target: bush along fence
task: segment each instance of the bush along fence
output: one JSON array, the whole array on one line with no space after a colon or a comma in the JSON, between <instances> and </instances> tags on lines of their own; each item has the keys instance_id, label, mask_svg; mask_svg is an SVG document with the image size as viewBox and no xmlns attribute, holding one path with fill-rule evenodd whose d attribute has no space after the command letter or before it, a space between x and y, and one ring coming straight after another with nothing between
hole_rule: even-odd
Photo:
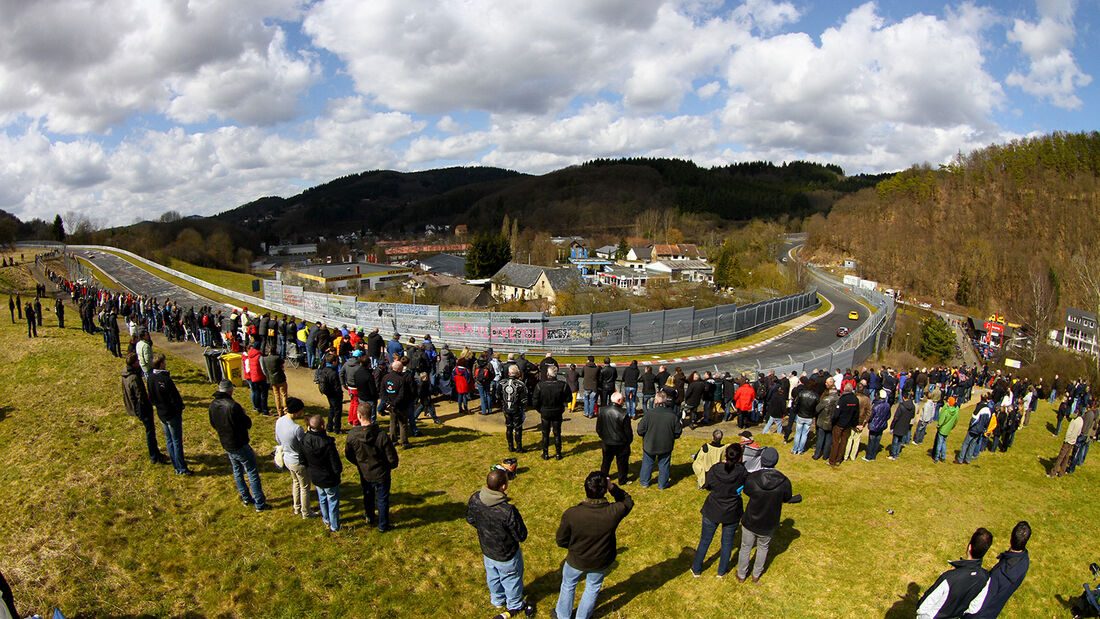
<instances>
[{"instance_id":1,"label":"bush along fence","mask_svg":"<svg viewBox=\"0 0 1100 619\"><path fill-rule=\"evenodd\" d=\"M151 261L131 252L111 247L80 245L66 248L75 251L91 249L113 252L169 274L202 288L233 299L250 308L262 308L314 322L319 321L335 326L362 327L368 331L377 327L387 338L394 332L419 338L430 334L433 340L480 350L490 347L499 352L550 351L556 354L634 354L675 351L718 344L742 338L820 307L816 287L796 294L743 305L732 304L701 309L691 307L635 314L627 311L567 316L552 316L537 312L489 312L444 310L437 306L357 301L356 297L311 292L273 280L263 280L263 298L214 285L187 274Z\"/></svg>"}]
</instances>

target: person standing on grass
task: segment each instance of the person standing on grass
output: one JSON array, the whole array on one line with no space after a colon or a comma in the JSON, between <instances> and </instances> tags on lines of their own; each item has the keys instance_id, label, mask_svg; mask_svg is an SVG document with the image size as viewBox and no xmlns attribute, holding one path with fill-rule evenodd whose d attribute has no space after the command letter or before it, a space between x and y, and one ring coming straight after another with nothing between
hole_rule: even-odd
<instances>
[{"instance_id":1,"label":"person standing on grass","mask_svg":"<svg viewBox=\"0 0 1100 619\"><path fill-rule=\"evenodd\" d=\"M602 445L602 458L600 470L605 475L609 475L612 459L616 462L618 485L626 485L630 452L630 447L633 437L633 430L631 426L631 417L623 407L625 398L623 394L617 391L611 395L610 404L601 409L596 421L596 430Z\"/></svg>"},{"instance_id":2,"label":"person standing on grass","mask_svg":"<svg viewBox=\"0 0 1100 619\"><path fill-rule=\"evenodd\" d=\"M337 450L335 438L326 433L324 420L320 414L310 416L307 423L308 429L301 441L301 449L300 456L308 468L311 479L317 491L318 501L322 520L332 533L338 532L340 528L339 514L340 486L342 463Z\"/></svg>"},{"instance_id":3,"label":"person standing on grass","mask_svg":"<svg viewBox=\"0 0 1100 619\"><path fill-rule=\"evenodd\" d=\"M958 423L959 410L956 404L956 398L953 396L947 398L947 404L940 409L939 416L933 449L933 462L944 462L946 457L946 438Z\"/></svg>"},{"instance_id":4,"label":"person standing on grass","mask_svg":"<svg viewBox=\"0 0 1100 619\"><path fill-rule=\"evenodd\" d=\"M724 433L719 429L715 429L712 434L712 438L711 442L703 444L697 453L693 456L693 462L692 467L697 479L697 485L699 489L703 489L705 484L707 471L713 466L723 461L726 447L723 443Z\"/></svg>"},{"instance_id":5,"label":"person standing on grass","mask_svg":"<svg viewBox=\"0 0 1100 619\"><path fill-rule=\"evenodd\" d=\"M311 482L309 471L301 457L302 443L305 433L297 421L302 415L304 404L299 398L291 397L287 399L285 412L276 422L274 431L277 444L282 450L284 466L291 476L291 489L294 513L305 519L319 516L319 513L311 511L309 507L309 493Z\"/></svg>"},{"instance_id":6,"label":"person standing on grass","mask_svg":"<svg viewBox=\"0 0 1100 619\"><path fill-rule=\"evenodd\" d=\"M491 604L502 611L493 619L510 619L523 613L528 617L535 615L535 608L525 601L523 580L524 572L523 555L519 544L527 540L528 532L520 513L506 494L509 485L507 472L495 468L487 476L485 486L470 497L466 511L466 521L476 529L482 554Z\"/></svg>"},{"instance_id":7,"label":"person standing on grass","mask_svg":"<svg viewBox=\"0 0 1100 619\"><path fill-rule=\"evenodd\" d=\"M707 471L702 489L710 491L701 509L702 519L700 539L691 569L692 575L697 578L701 576L704 562L715 532L720 524L722 531L717 578L722 578L728 573L736 530L742 516L742 502L741 491L749 474L741 462L743 452L741 444L730 444L724 451L724 462L716 464Z\"/></svg>"},{"instance_id":8,"label":"person standing on grass","mask_svg":"<svg viewBox=\"0 0 1100 619\"><path fill-rule=\"evenodd\" d=\"M1057 456L1051 472L1047 477L1060 477L1064 475L1069 464L1072 458L1072 453L1076 445L1077 440L1083 429L1083 420L1081 415L1071 410L1068 414L1070 422L1067 428L1061 448Z\"/></svg>"},{"instance_id":9,"label":"person standing on grass","mask_svg":"<svg viewBox=\"0 0 1100 619\"><path fill-rule=\"evenodd\" d=\"M562 381L557 380L557 368L552 366L547 368L547 379L539 383L533 392L532 401L533 408L539 412L541 418L542 450L542 460L549 460L549 444L551 431L553 432L557 461L562 459L561 425L564 411L572 397L569 387Z\"/></svg>"},{"instance_id":10,"label":"person standing on grass","mask_svg":"<svg viewBox=\"0 0 1100 619\"><path fill-rule=\"evenodd\" d=\"M501 399L502 410L504 417L507 441L509 452L523 452L522 438L523 422L529 398L527 388L520 378L521 374L519 367L509 364L507 368L507 377L500 381L499 388ZM541 369L546 372L553 366L556 375L557 367L556 363Z\"/></svg>"},{"instance_id":11,"label":"person standing on grass","mask_svg":"<svg viewBox=\"0 0 1100 619\"><path fill-rule=\"evenodd\" d=\"M667 489L670 484L670 471L671 455L676 439L682 435L682 425L673 407L673 388L664 388L655 395L655 405L649 414L644 417L637 427L637 434L643 438L643 453L639 483L644 488L648 488L652 481L652 474L655 462L658 469L658 489Z\"/></svg>"},{"instance_id":12,"label":"person standing on grass","mask_svg":"<svg viewBox=\"0 0 1100 619\"><path fill-rule=\"evenodd\" d=\"M589 354L586 364L581 371L583 396L583 414L586 418L590 418L594 417L598 399L599 375L600 371L594 360L593 356Z\"/></svg>"},{"instance_id":13,"label":"person standing on grass","mask_svg":"<svg viewBox=\"0 0 1100 619\"><path fill-rule=\"evenodd\" d=\"M64 318L65 308L63 303L60 298L55 300L55 315L57 319L58 323L58 328L63 329L64 327Z\"/></svg>"},{"instance_id":14,"label":"person standing on grass","mask_svg":"<svg viewBox=\"0 0 1100 619\"><path fill-rule=\"evenodd\" d=\"M148 383L149 397L161 422L166 439L168 454L177 475L194 475L187 466L184 457L182 437L182 415L184 404L178 390L166 368L166 356L162 353L155 353L153 359L153 372Z\"/></svg>"},{"instance_id":15,"label":"person standing on grass","mask_svg":"<svg viewBox=\"0 0 1100 619\"><path fill-rule=\"evenodd\" d=\"M636 415L637 403L637 392L640 373L637 360L632 360L629 366L623 370L622 377L622 394L624 399L625 409L629 418L633 419Z\"/></svg>"},{"instance_id":16,"label":"person standing on grass","mask_svg":"<svg viewBox=\"0 0 1100 619\"><path fill-rule=\"evenodd\" d=\"M1011 533L1009 550L998 555L998 561L989 572L989 584L987 593L979 611L973 614L963 615L967 619L994 619L1000 615L1009 599L1022 583L1029 568L1029 558L1026 545L1030 538L1031 530L1029 522L1021 521L1016 524Z\"/></svg>"},{"instance_id":17,"label":"person standing on grass","mask_svg":"<svg viewBox=\"0 0 1100 619\"><path fill-rule=\"evenodd\" d=\"M28 301L23 308L23 312L27 322L28 328L28 338L37 338L37 324L35 318L34 310L31 303Z\"/></svg>"},{"instance_id":18,"label":"person standing on grass","mask_svg":"<svg viewBox=\"0 0 1100 619\"><path fill-rule=\"evenodd\" d=\"M1069 465L1067 469L1067 473L1074 473L1077 467L1083 464L1088 451L1091 438L1095 433L1094 428L1098 418L1098 412L1096 408L1088 407L1080 415L1082 422L1082 428L1081 432L1078 436L1075 446L1072 452Z\"/></svg>"},{"instance_id":19,"label":"person standing on grass","mask_svg":"<svg viewBox=\"0 0 1100 619\"><path fill-rule=\"evenodd\" d=\"M832 438L829 460L830 466L837 467L844 461L848 441L852 428L858 425L860 404L852 382L848 381L844 386L843 394L839 397L835 416L833 421Z\"/></svg>"},{"instance_id":20,"label":"person standing on grass","mask_svg":"<svg viewBox=\"0 0 1100 619\"><path fill-rule=\"evenodd\" d=\"M556 535L556 543L569 551L562 566L562 579L557 604L553 612L560 619L567 619L572 616L576 588L581 579L585 579L585 588L577 608L576 619L589 619L594 612L597 598L607 571L615 560L617 551L616 530L619 524L632 510L634 503L630 495L613 483L610 478L597 471L589 473L584 483L586 498L583 502L567 509L563 514ZM604 497L608 492L616 501L611 503Z\"/></svg>"},{"instance_id":21,"label":"person standing on grass","mask_svg":"<svg viewBox=\"0 0 1100 619\"><path fill-rule=\"evenodd\" d=\"M11 314L11 318L12 324L16 324L15 316L16 304L13 297L9 294L9 309Z\"/></svg>"},{"instance_id":22,"label":"person standing on grass","mask_svg":"<svg viewBox=\"0 0 1100 619\"><path fill-rule=\"evenodd\" d=\"M609 404L611 395L615 390L618 377L618 373L612 364L609 357L605 357L598 373L599 406L605 406Z\"/></svg>"},{"instance_id":23,"label":"person standing on grass","mask_svg":"<svg viewBox=\"0 0 1100 619\"><path fill-rule=\"evenodd\" d=\"M991 395L987 393L982 395L969 421L967 435L964 439L956 462L962 464L968 464L978 457L983 447L985 433L991 421L992 415L992 406L989 399Z\"/></svg>"},{"instance_id":24,"label":"person standing on grass","mask_svg":"<svg viewBox=\"0 0 1100 619\"><path fill-rule=\"evenodd\" d=\"M866 394L867 388L867 380L861 380L856 392L856 396L859 403L859 412L857 424L852 430L849 436L845 450L845 460L855 460L857 456L863 433L870 420L872 411L872 403L870 397Z\"/></svg>"},{"instance_id":25,"label":"person standing on grass","mask_svg":"<svg viewBox=\"0 0 1100 619\"><path fill-rule=\"evenodd\" d=\"M968 545L966 558L949 562L953 569L944 572L923 595L919 601L916 615L917 619L942 619L958 617L979 612L988 594L990 583L990 574L982 566L982 560L992 543L992 534L983 527L979 527L973 534Z\"/></svg>"},{"instance_id":26,"label":"person standing on grass","mask_svg":"<svg viewBox=\"0 0 1100 619\"><path fill-rule=\"evenodd\" d=\"M750 499L741 519L742 531L742 541L738 559L737 578L739 582L743 582L748 578L750 555L754 546L756 547L756 556L752 572L753 583L758 582L763 573L772 538L780 523L783 503L799 503L802 499L801 495L793 495L790 480L783 474L775 469L779 459L778 451L771 447L765 447L761 455L761 469L748 475L744 483L743 494Z\"/></svg>"},{"instance_id":27,"label":"person standing on grass","mask_svg":"<svg viewBox=\"0 0 1100 619\"><path fill-rule=\"evenodd\" d=\"M152 464L166 464L170 461L159 449L155 429L153 409L138 361L136 354L130 353L127 358L127 364L122 376L122 389L124 405L128 413L138 418L144 426L148 456Z\"/></svg>"},{"instance_id":28,"label":"person standing on grass","mask_svg":"<svg viewBox=\"0 0 1100 619\"><path fill-rule=\"evenodd\" d=\"M256 463L255 453L250 445L249 432L252 422L243 409L232 397L234 387L233 383L222 379L209 407L209 422L217 433L222 446L226 452L231 464L236 485L242 502L245 506L254 505L257 512L272 509L266 502ZM245 481L246 473L248 478L247 485Z\"/></svg>"},{"instance_id":29,"label":"person standing on grass","mask_svg":"<svg viewBox=\"0 0 1100 619\"><path fill-rule=\"evenodd\" d=\"M913 435L911 444L917 445L922 444L926 434L927 426L933 422L936 412L936 405L931 397L926 397L920 404L916 427Z\"/></svg>"},{"instance_id":30,"label":"person standing on grass","mask_svg":"<svg viewBox=\"0 0 1100 619\"><path fill-rule=\"evenodd\" d=\"M328 352L323 358L321 368L317 370L316 379L319 392L326 397L329 410L325 431L340 434L343 399L343 391L336 367L337 363L337 356Z\"/></svg>"},{"instance_id":31,"label":"person standing on grass","mask_svg":"<svg viewBox=\"0 0 1100 619\"><path fill-rule=\"evenodd\" d=\"M42 321L42 308L40 299L37 295L33 301L35 316L36 316L37 326L43 326Z\"/></svg>"},{"instance_id":32,"label":"person standing on grass","mask_svg":"<svg viewBox=\"0 0 1100 619\"><path fill-rule=\"evenodd\" d=\"M365 514L368 525L377 526L379 531L384 533L394 528L389 519L389 498L391 483L391 471L399 466L399 457L390 436L372 420L372 405L364 402L357 409L357 413L359 424L349 430L345 447L345 456L358 470L362 488Z\"/></svg>"},{"instance_id":33,"label":"person standing on grass","mask_svg":"<svg viewBox=\"0 0 1100 619\"><path fill-rule=\"evenodd\" d=\"M831 446L832 423L837 411L837 405L839 398L839 394L835 388L836 384L833 377L827 377L824 383L824 391L821 395L815 408L816 414L816 420L815 425L817 434L815 450L812 459L818 460L829 455L829 446Z\"/></svg>"},{"instance_id":34,"label":"person standing on grass","mask_svg":"<svg viewBox=\"0 0 1100 619\"><path fill-rule=\"evenodd\" d=\"M349 428L358 424L358 418L356 413L358 406L358 384L356 378L356 373L361 364L362 351L357 349L350 353L350 358L347 359L340 368L338 373L343 387L347 390L349 397L349 401L348 424Z\"/></svg>"},{"instance_id":35,"label":"person standing on grass","mask_svg":"<svg viewBox=\"0 0 1100 619\"><path fill-rule=\"evenodd\" d=\"M288 386L286 374L284 357L269 343L266 348L266 354L260 358L260 367L267 381L270 391L274 394L275 406L277 413L280 417L285 415L287 411L287 402Z\"/></svg>"},{"instance_id":36,"label":"person standing on grass","mask_svg":"<svg viewBox=\"0 0 1100 619\"><path fill-rule=\"evenodd\" d=\"M390 419L389 431L391 440L395 444L400 443L402 448L409 448L409 407L415 395L414 386L405 371L402 361L393 361L389 371L382 377L380 395L389 413Z\"/></svg>"},{"instance_id":37,"label":"person standing on grass","mask_svg":"<svg viewBox=\"0 0 1100 619\"><path fill-rule=\"evenodd\" d=\"M899 458L906 443L906 438L911 430L912 421L915 414L915 406L913 402L913 392L905 389L902 394L902 402L897 405L890 428L893 436L893 440L888 460L895 460Z\"/></svg>"}]
</instances>

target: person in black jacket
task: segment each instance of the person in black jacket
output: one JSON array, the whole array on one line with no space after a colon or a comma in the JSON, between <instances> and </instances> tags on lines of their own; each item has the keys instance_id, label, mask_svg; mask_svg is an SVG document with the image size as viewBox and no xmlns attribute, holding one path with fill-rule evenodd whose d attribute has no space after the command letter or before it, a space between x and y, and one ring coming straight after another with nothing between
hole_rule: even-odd
<instances>
[{"instance_id":1,"label":"person in black jacket","mask_svg":"<svg viewBox=\"0 0 1100 619\"><path fill-rule=\"evenodd\" d=\"M642 420L637 427L637 434L643 438L643 455L639 480L639 484L644 488L648 488L652 481L652 474L655 462L658 469L658 489L667 489L670 484L670 475L671 455L676 439L682 435L682 425L673 408L672 387L659 390L655 397L655 406Z\"/></svg>"},{"instance_id":2,"label":"person in black jacket","mask_svg":"<svg viewBox=\"0 0 1100 619\"><path fill-rule=\"evenodd\" d=\"M408 436L409 432L409 407L414 397L415 393L410 374L405 373L403 364L399 361L393 361L389 371L383 375L381 380L380 395L387 408L390 418L390 424L389 429L391 441L395 443L400 442L401 448L407 448L409 444Z\"/></svg>"},{"instance_id":3,"label":"person in black jacket","mask_svg":"<svg viewBox=\"0 0 1100 619\"><path fill-rule=\"evenodd\" d=\"M641 374L640 379L642 383L641 400L641 407L643 415L649 412L652 406L657 386L657 376L653 371L653 367L647 364Z\"/></svg>"},{"instance_id":4,"label":"person in black jacket","mask_svg":"<svg viewBox=\"0 0 1100 619\"><path fill-rule=\"evenodd\" d=\"M561 428L563 411L571 400L572 394L568 386L565 382L557 380L557 368L550 366L547 370L547 379L538 384L532 395L532 404L534 409L538 411L541 417L542 447L542 460L549 460L548 450L550 434L553 430L557 460L562 460Z\"/></svg>"},{"instance_id":5,"label":"person in black jacket","mask_svg":"<svg viewBox=\"0 0 1100 619\"><path fill-rule=\"evenodd\" d=\"M787 477L773 468L778 464L779 454L773 447L765 447L761 454L761 469L748 475L745 481L743 492L750 500L741 519L742 529L742 544L739 552L737 576L739 582L744 582L748 575L749 561L753 546L756 545L756 556L753 568L753 582L758 582L763 572L773 534L780 522L783 503L799 503L802 499L801 495L792 495L791 483Z\"/></svg>"},{"instance_id":6,"label":"person in black jacket","mask_svg":"<svg viewBox=\"0 0 1100 619\"><path fill-rule=\"evenodd\" d=\"M251 447L248 431L253 423L243 409L232 397L234 386L229 380L222 380L209 407L209 420L226 452L231 464L235 481L241 500L245 506L254 505L257 512L272 509L266 502L256 464L255 453ZM249 479L246 485L245 473Z\"/></svg>"},{"instance_id":7,"label":"person in black jacket","mask_svg":"<svg viewBox=\"0 0 1100 619\"><path fill-rule=\"evenodd\" d=\"M153 357L153 370L148 383L149 396L163 427L168 454L176 473L190 476L194 473L187 467L184 457L182 438L182 414L184 406L182 399L166 367L166 356L162 353L155 353Z\"/></svg>"},{"instance_id":8,"label":"person in black jacket","mask_svg":"<svg viewBox=\"0 0 1100 619\"><path fill-rule=\"evenodd\" d=\"M358 468L363 494L364 509L369 526L376 525L381 533L394 529L389 520L389 495L391 483L391 471L399 466L399 457L388 434L376 425L371 419L370 405L363 403L357 411L359 425L351 429L348 434L345 449L345 457Z\"/></svg>"},{"instance_id":9,"label":"person in black jacket","mask_svg":"<svg viewBox=\"0 0 1100 619\"><path fill-rule=\"evenodd\" d=\"M143 425L145 432L146 444L150 461L155 464L165 464L170 461L159 449L155 429L153 406L148 394L136 353L130 353L127 358L127 366L122 375L122 388L124 404L128 413L138 418Z\"/></svg>"},{"instance_id":10,"label":"person in black jacket","mask_svg":"<svg viewBox=\"0 0 1100 619\"><path fill-rule=\"evenodd\" d=\"M55 301L55 316L58 322L58 328L64 328L64 314L65 308L60 298Z\"/></svg>"},{"instance_id":11,"label":"person in black jacket","mask_svg":"<svg viewBox=\"0 0 1100 619\"><path fill-rule=\"evenodd\" d=\"M524 570L521 543L527 539L528 532L522 517L505 493L508 488L508 474L495 468L487 476L485 486L470 497L466 511L466 521L477 530L492 605L503 610L493 619L509 619L523 613L529 617L534 615L535 609L525 601L523 580Z\"/></svg>"},{"instance_id":12,"label":"person in black jacket","mask_svg":"<svg viewBox=\"0 0 1100 619\"><path fill-rule=\"evenodd\" d=\"M572 616L576 586L584 578L586 585L576 612L577 619L589 619L595 609L597 597L607 571L615 560L617 550L616 537L617 526L627 516L634 506L633 498L601 473L595 470L587 476L584 484L586 501L567 509L563 514L555 537L558 546L569 550L562 567L562 580L555 610L557 617L565 619ZM610 504L604 497L609 492L616 500Z\"/></svg>"},{"instance_id":13,"label":"person in black jacket","mask_svg":"<svg viewBox=\"0 0 1100 619\"><path fill-rule=\"evenodd\" d=\"M694 578L701 576L706 555L718 526L722 526L720 554L717 577L722 579L728 572L736 530L742 515L742 499L740 493L748 474L742 462L743 446L735 443L727 446L725 450L725 461L715 464L706 472L703 489L710 491L701 509L702 525L700 539L691 569Z\"/></svg>"},{"instance_id":14,"label":"person in black jacket","mask_svg":"<svg viewBox=\"0 0 1100 619\"><path fill-rule=\"evenodd\" d=\"M898 406L895 412L891 426L891 430L893 435L893 442L891 446L891 455L887 457L890 460L896 460L900 455L904 446L907 442L906 437L911 430L912 421L915 414L915 406L913 400L913 393L907 389L902 395L902 401Z\"/></svg>"},{"instance_id":15,"label":"person in black jacket","mask_svg":"<svg viewBox=\"0 0 1100 619\"><path fill-rule=\"evenodd\" d=\"M618 372L611 364L609 357L605 357L598 373L598 386L600 406L606 406L610 401L610 396L615 390L618 377Z\"/></svg>"},{"instance_id":16,"label":"person in black jacket","mask_svg":"<svg viewBox=\"0 0 1100 619\"><path fill-rule=\"evenodd\" d=\"M510 452L524 452L522 441L523 423L529 398L527 389L524 383L520 378L521 372L517 366L508 364L506 373L507 377L502 380L499 385L500 399L505 420L506 435L508 446ZM556 375L557 365L547 367L553 367Z\"/></svg>"},{"instance_id":17,"label":"person in black jacket","mask_svg":"<svg viewBox=\"0 0 1100 619\"><path fill-rule=\"evenodd\" d=\"M361 407L366 407L368 411L368 416L373 424L376 419L376 410L378 399L378 389L376 379L371 368L371 362L364 357L360 357L360 362L353 372L352 377L356 386L357 410Z\"/></svg>"},{"instance_id":18,"label":"person in black jacket","mask_svg":"<svg viewBox=\"0 0 1100 619\"><path fill-rule=\"evenodd\" d=\"M624 398L625 408L628 415L632 420L635 417L637 405L637 390L640 373L637 360L632 360L629 366L623 370L622 377L622 385L621 392Z\"/></svg>"},{"instance_id":19,"label":"person in black jacket","mask_svg":"<svg viewBox=\"0 0 1100 619\"><path fill-rule=\"evenodd\" d=\"M972 615L965 615L969 619L994 619L1000 615L1009 599L1022 583L1029 568L1029 557L1026 546L1031 534L1029 522L1021 521L1016 524L1011 533L1009 549L997 556L998 561L989 572L990 578L988 591L980 610Z\"/></svg>"},{"instance_id":20,"label":"person in black jacket","mask_svg":"<svg viewBox=\"0 0 1100 619\"><path fill-rule=\"evenodd\" d=\"M829 461L830 466L837 467L844 461L844 455L851 429L857 425L859 420L859 400L854 391L854 387L849 383L845 387L837 403L837 409L834 415L832 433L832 440Z\"/></svg>"},{"instance_id":21,"label":"person in black jacket","mask_svg":"<svg viewBox=\"0 0 1100 619\"><path fill-rule=\"evenodd\" d=\"M683 403L684 407L683 416L693 430L697 425L701 425L703 421L703 417L699 412L699 407L702 401L705 389L705 382L701 380L697 372L693 372L690 376L686 385Z\"/></svg>"},{"instance_id":22,"label":"person in black jacket","mask_svg":"<svg viewBox=\"0 0 1100 619\"><path fill-rule=\"evenodd\" d=\"M631 418L623 407L625 396L619 392L614 392L611 397L611 403L601 409L596 421L596 431L602 442L602 460L600 470L604 475L609 475L611 461L616 460L618 484L624 486L627 482L627 476L631 442L633 438L633 431L631 425Z\"/></svg>"},{"instance_id":23,"label":"person in black jacket","mask_svg":"<svg viewBox=\"0 0 1100 619\"><path fill-rule=\"evenodd\" d=\"M327 432L340 433L343 399L343 391L339 375L336 369L337 359L334 354L327 354L324 359L322 367L317 371L316 378L319 392L327 398L329 409L328 419L325 428Z\"/></svg>"},{"instance_id":24,"label":"person in black jacket","mask_svg":"<svg viewBox=\"0 0 1100 619\"><path fill-rule=\"evenodd\" d=\"M317 490L319 508L322 519L333 534L340 529L339 514L339 487L342 470L342 462L339 457L334 438L326 433L321 415L312 415L308 421L308 430L302 440L300 455L308 468L311 479Z\"/></svg>"},{"instance_id":25,"label":"person in black jacket","mask_svg":"<svg viewBox=\"0 0 1100 619\"><path fill-rule=\"evenodd\" d=\"M989 589L990 575L982 566L982 560L992 543L992 534L983 527L979 527L973 534L967 547L967 559L949 562L953 569L944 572L920 599L916 613L918 619L944 619L977 613L982 607Z\"/></svg>"}]
</instances>

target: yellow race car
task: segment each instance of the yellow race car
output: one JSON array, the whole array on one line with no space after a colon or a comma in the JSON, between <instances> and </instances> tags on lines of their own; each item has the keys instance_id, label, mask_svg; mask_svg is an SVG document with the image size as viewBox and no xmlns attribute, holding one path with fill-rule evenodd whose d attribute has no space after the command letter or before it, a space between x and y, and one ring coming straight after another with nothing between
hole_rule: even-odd
<instances>
[{"instance_id":1,"label":"yellow race car","mask_svg":"<svg viewBox=\"0 0 1100 619\"><path fill-rule=\"evenodd\" d=\"M849 312L848 317L851 320L859 320L860 316L858 311L853 311Z\"/></svg>"}]
</instances>

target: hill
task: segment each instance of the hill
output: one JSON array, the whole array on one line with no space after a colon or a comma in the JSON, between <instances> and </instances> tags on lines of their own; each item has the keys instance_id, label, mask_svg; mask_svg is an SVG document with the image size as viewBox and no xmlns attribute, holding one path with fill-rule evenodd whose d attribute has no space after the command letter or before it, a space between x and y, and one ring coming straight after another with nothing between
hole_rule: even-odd
<instances>
[{"instance_id":1,"label":"hill","mask_svg":"<svg viewBox=\"0 0 1100 619\"><path fill-rule=\"evenodd\" d=\"M1044 327L1058 308L1072 306L1096 312L1100 305L1100 266L1095 249L1100 230L1100 133L1058 133L992 146L961 156L941 168L914 167L837 202L827 217L817 217L807 223L809 257L824 264L845 257L857 259L863 276L919 296L956 301L962 305L1003 313L1011 319Z\"/></svg>"}]
</instances>

